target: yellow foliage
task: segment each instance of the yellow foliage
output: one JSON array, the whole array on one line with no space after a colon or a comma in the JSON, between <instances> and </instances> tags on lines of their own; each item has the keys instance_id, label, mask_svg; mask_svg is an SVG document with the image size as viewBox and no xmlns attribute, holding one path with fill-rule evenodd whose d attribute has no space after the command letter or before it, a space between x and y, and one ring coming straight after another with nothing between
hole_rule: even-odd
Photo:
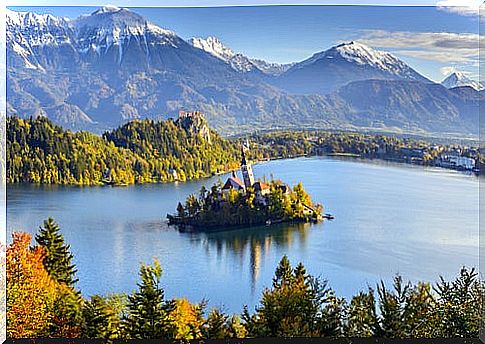
<instances>
[{"instance_id":1,"label":"yellow foliage","mask_svg":"<svg viewBox=\"0 0 485 344\"><path fill-rule=\"evenodd\" d=\"M175 306L174 310L170 314L170 316L174 322L176 327L176 331L175 338L179 340L187 340L198 339L202 338L202 334L201 330L203 323L202 311L200 306L191 304L186 298L175 300Z\"/></svg>"}]
</instances>

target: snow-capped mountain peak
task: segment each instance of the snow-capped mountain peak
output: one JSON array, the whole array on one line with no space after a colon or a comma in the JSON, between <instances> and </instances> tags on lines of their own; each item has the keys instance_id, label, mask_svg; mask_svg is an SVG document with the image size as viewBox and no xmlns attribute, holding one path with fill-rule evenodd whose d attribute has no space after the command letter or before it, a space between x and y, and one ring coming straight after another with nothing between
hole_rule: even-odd
<instances>
[{"instance_id":1,"label":"snow-capped mountain peak","mask_svg":"<svg viewBox=\"0 0 485 344\"><path fill-rule=\"evenodd\" d=\"M21 67L42 70L51 65L57 65L62 60L66 65L79 60L82 54L88 61L93 62L102 57L110 55L106 61L122 63L129 49L138 53L130 54L142 54L143 58L140 63L150 64L150 51L160 46L167 46L176 48L186 43L172 31L164 29L148 21L142 16L128 9L111 6L104 6L91 13L72 20L48 14L38 14L27 12L21 12L7 11L7 37L8 51L15 53L9 55L9 64ZM62 47L64 53L53 56L48 50L54 47ZM136 47L134 51L131 47Z\"/></svg>"},{"instance_id":2,"label":"snow-capped mountain peak","mask_svg":"<svg viewBox=\"0 0 485 344\"><path fill-rule=\"evenodd\" d=\"M322 59L331 59L339 57L345 59L346 61L355 63L359 65L367 65L396 74L404 71L409 68L406 64L388 52L379 51L361 43L353 41L346 43L342 43L327 50L316 54L306 61L305 64L310 64Z\"/></svg>"},{"instance_id":3,"label":"snow-capped mountain peak","mask_svg":"<svg viewBox=\"0 0 485 344\"><path fill-rule=\"evenodd\" d=\"M16 12L7 10L6 15L6 31L7 51L15 52L15 58L9 60L10 63L17 66L20 65L29 69L34 69L43 70L42 64L38 59L36 55L37 51L54 47L67 46L73 43L73 33L69 19L55 16L50 14L38 14L30 12Z\"/></svg>"},{"instance_id":4,"label":"snow-capped mountain peak","mask_svg":"<svg viewBox=\"0 0 485 344\"><path fill-rule=\"evenodd\" d=\"M172 31L161 28L154 24L148 21L142 16L125 8L121 8L113 6L104 6L89 15L85 15L80 17L73 22L79 45L79 51L82 53L93 53L100 54L107 51L115 44L119 50L119 60L121 60L123 53L123 45L128 43L132 37L146 46L144 50L148 51L147 45L148 41L147 36L153 37L150 41L154 44L177 46L177 35Z\"/></svg>"},{"instance_id":5,"label":"snow-capped mountain peak","mask_svg":"<svg viewBox=\"0 0 485 344\"><path fill-rule=\"evenodd\" d=\"M457 87L462 87L466 86L474 88L476 90L481 90L485 88L482 84L466 76L463 72L457 71L455 71L444 79L441 83L444 86L449 89Z\"/></svg>"},{"instance_id":6,"label":"snow-capped mountain peak","mask_svg":"<svg viewBox=\"0 0 485 344\"><path fill-rule=\"evenodd\" d=\"M218 58L227 62L237 54L233 50L223 44L217 37L210 36L206 38L194 37L189 39L189 43L196 48L202 49L203 50Z\"/></svg>"},{"instance_id":7,"label":"snow-capped mountain peak","mask_svg":"<svg viewBox=\"0 0 485 344\"><path fill-rule=\"evenodd\" d=\"M301 68L316 63L332 60L341 60L362 66L368 66L380 71L397 77L414 80L425 81L429 81L414 70L401 60L390 53L378 50L361 43L354 41L350 41L334 46L329 49L315 54L308 59L296 65L296 68Z\"/></svg>"},{"instance_id":8,"label":"snow-capped mountain peak","mask_svg":"<svg viewBox=\"0 0 485 344\"><path fill-rule=\"evenodd\" d=\"M250 58L240 53L236 53L230 48L225 45L218 38L211 36L205 38L193 37L187 42L194 47L202 50L229 64L236 71L244 73L255 71L271 75L278 75L290 68L292 64L283 65L275 63L269 63L262 60Z\"/></svg>"},{"instance_id":9,"label":"snow-capped mountain peak","mask_svg":"<svg viewBox=\"0 0 485 344\"><path fill-rule=\"evenodd\" d=\"M370 47L360 43L353 41L349 43L343 43L335 47L335 50L343 57L348 60L354 61L359 64L369 64L373 66L379 67L382 69L388 68L387 67L392 64L398 64L401 62L390 53L378 51Z\"/></svg>"},{"instance_id":10,"label":"snow-capped mountain peak","mask_svg":"<svg viewBox=\"0 0 485 344\"><path fill-rule=\"evenodd\" d=\"M31 12L19 12L13 11L6 9L6 22L10 27L15 26L29 27L30 26L42 27L52 25L62 25L68 22L70 19L55 16L50 14L39 14Z\"/></svg>"},{"instance_id":11,"label":"snow-capped mountain peak","mask_svg":"<svg viewBox=\"0 0 485 344\"><path fill-rule=\"evenodd\" d=\"M142 30L145 28L147 22L145 18L127 9L110 7L102 7L89 15L83 15L74 21L75 28L79 31L88 28L95 28L107 30L113 30L117 29L128 28L133 31Z\"/></svg>"}]
</instances>

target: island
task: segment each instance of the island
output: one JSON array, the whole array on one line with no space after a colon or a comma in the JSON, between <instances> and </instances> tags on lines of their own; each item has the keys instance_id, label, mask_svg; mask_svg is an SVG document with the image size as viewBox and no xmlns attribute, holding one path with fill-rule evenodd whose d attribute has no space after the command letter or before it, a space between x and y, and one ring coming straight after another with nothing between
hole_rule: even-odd
<instances>
[{"instance_id":1,"label":"island","mask_svg":"<svg viewBox=\"0 0 485 344\"><path fill-rule=\"evenodd\" d=\"M255 181L252 165L248 160L249 142L241 145L241 160L240 171L242 175L242 180L237 176L237 171L233 171L231 175L224 184L219 180L209 189L202 187L198 195L192 194L188 196L184 204L179 202L176 214L167 214L169 225L176 225L182 228L192 228L198 230L211 230L231 227L240 227L264 225L269 225L286 222L320 222L324 217L331 218L329 214L322 216L323 204L314 204L310 196L305 190L301 182L292 187L280 180L271 179L269 182L264 179Z\"/></svg>"}]
</instances>

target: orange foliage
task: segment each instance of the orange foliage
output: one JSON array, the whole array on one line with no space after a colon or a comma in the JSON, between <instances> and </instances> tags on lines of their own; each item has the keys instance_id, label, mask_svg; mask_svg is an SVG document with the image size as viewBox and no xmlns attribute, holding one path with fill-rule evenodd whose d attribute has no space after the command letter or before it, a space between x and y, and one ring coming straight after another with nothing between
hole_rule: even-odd
<instances>
[{"instance_id":1,"label":"orange foliage","mask_svg":"<svg viewBox=\"0 0 485 344\"><path fill-rule=\"evenodd\" d=\"M76 294L67 286L56 282L48 273L44 267L43 262L46 252L42 246L30 247L31 235L27 233L13 233L13 242L7 247L6 254L7 292L7 338L58 337L75 337L80 333L75 328L67 325L65 318L56 314L56 310L65 299ZM54 327L56 333L50 333Z\"/></svg>"},{"instance_id":2,"label":"orange foliage","mask_svg":"<svg viewBox=\"0 0 485 344\"><path fill-rule=\"evenodd\" d=\"M41 247L30 248L31 235L26 233L13 233L13 243L8 246L6 254L7 272L7 336L11 338L20 338L37 337L46 335L50 320L49 307L49 303L53 301L52 294L55 283L43 266L43 260L45 256L45 250Z\"/></svg>"}]
</instances>

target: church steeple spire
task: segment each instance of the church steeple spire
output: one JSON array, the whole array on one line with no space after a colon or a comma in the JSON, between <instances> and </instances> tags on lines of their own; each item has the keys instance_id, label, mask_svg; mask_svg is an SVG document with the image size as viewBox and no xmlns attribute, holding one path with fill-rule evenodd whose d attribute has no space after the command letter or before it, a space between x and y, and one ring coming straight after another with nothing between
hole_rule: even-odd
<instances>
[{"instance_id":1,"label":"church steeple spire","mask_svg":"<svg viewBox=\"0 0 485 344\"><path fill-rule=\"evenodd\" d=\"M253 169L252 171L252 166L248 161L246 155L246 150L249 150L249 143L247 140L246 145L241 145L241 153L242 157L241 162L241 169L245 186L247 188L252 187L255 181L254 178Z\"/></svg>"}]
</instances>

